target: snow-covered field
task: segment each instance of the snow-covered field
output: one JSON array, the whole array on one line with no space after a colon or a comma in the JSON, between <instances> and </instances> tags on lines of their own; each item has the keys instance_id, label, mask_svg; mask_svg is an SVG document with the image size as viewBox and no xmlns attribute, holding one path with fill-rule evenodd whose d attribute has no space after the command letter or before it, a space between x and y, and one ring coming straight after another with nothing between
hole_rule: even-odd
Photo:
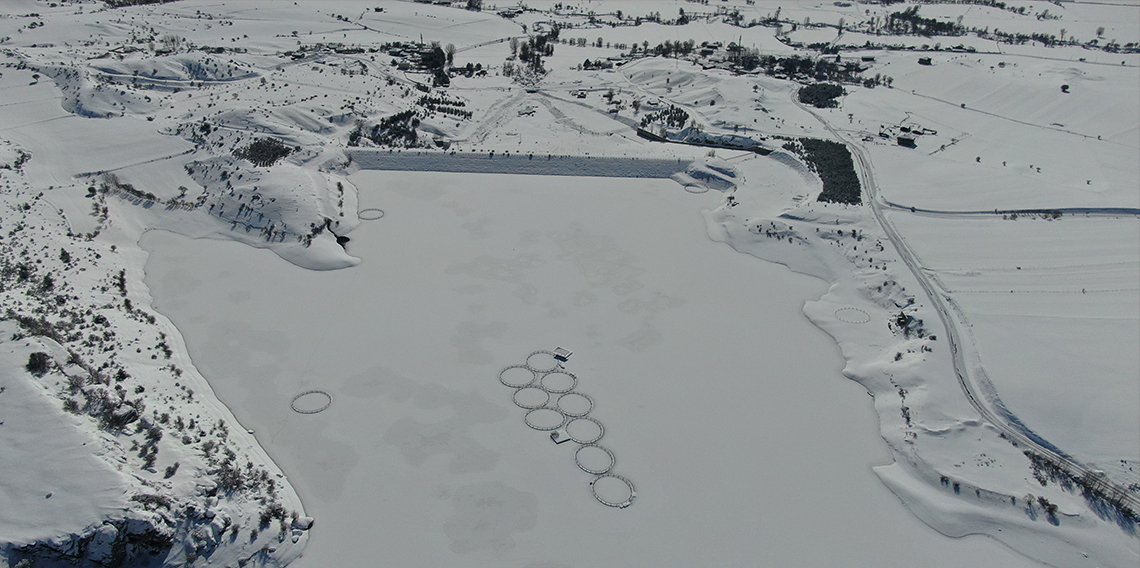
<instances>
[{"instance_id":1,"label":"snow-covered field","mask_svg":"<svg viewBox=\"0 0 1140 568\"><path fill-rule=\"evenodd\" d=\"M1140 358L1140 49L1140 3L1010 1L999 4L617 0L464 6L391 1L180 2L113 8L100 1L12 0L0 6L0 511L0 565L316 566L390 564L426 566L833 565L1133 566L1140 558ZM536 379L546 390L503 386L533 351L567 347L575 394L559 395L561 374ZM605 426L599 446L552 442L543 420L585 413ZM812 107L802 87L824 80L843 84L832 108ZM564 428L575 438L594 424L581 419Z\"/></svg>"},{"instance_id":2,"label":"snow-covered field","mask_svg":"<svg viewBox=\"0 0 1140 568\"><path fill-rule=\"evenodd\" d=\"M1046 439L1121 480L1129 479L1138 471L1136 452L1140 445L1140 406L1120 402L1140 400L1140 356L1134 346L1140 345L1140 300L1140 226L1134 217L1064 218L1055 221L1024 217L1018 220L942 218L890 213L904 234L921 235L913 244L927 270L962 313L975 340L981 363L1011 410ZM970 242L986 244L984 253L961 246L966 234ZM1073 340L1096 337L1096 343Z\"/></svg>"}]
</instances>

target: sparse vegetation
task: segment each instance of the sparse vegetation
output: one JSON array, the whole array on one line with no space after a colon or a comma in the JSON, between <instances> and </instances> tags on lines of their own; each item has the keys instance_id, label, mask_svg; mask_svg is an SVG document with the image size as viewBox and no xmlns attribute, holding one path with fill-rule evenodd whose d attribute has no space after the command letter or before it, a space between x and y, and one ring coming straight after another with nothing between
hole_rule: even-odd
<instances>
[{"instance_id":1,"label":"sparse vegetation","mask_svg":"<svg viewBox=\"0 0 1140 568\"><path fill-rule=\"evenodd\" d=\"M128 196L139 200L152 202L158 199L152 192L144 192L136 189L132 184L122 182L116 174L109 172L102 176L103 182L100 189L102 193L114 192Z\"/></svg>"},{"instance_id":2,"label":"sparse vegetation","mask_svg":"<svg viewBox=\"0 0 1140 568\"><path fill-rule=\"evenodd\" d=\"M524 62L531 71L538 74L545 72L542 58L553 55L554 49L554 43L558 40L559 29L556 25L548 34L534 35L528 37L527 41L519 44L518 51L518 59Z\"/></svg>"},{"instance_id":3,"label":"sparse vegetation","mask_svg":"<svg viewBox=\"0 0 1140 568\"><path fill-rule=\"evenodd\" d=\"M925 18L918 15L919 6L912 6L902 11L893 13L888 16L884 27L886 31L896 34L911 34L927 36L949 36L962 35L965 31L961 24L953 21L949 22L933 18Z\"/></svg>"},{"instance_id":4,"label":"sparse vegetation","mask_svg":"<svg viewBox=\"0 0 1140 568\"><path fill-rule=\"evenodd\" d=\"M161 494L136 494L129 500L142 504L147 510L154 510L158 508L163 508L169 510L174 504L173 500L168 496Z\"/></svg>"},{"instance_id":5,"label":"sparse vegetation","mask_svg":"<svg viewBox=\"0 0 1140 568\"><path fill-rule=\"evenodd\" d=\"M176 0L104 0L107 6L112 8L156 4L163 4L178 1Z\"/></svg>"},{"instance_id":6,"label":"sparse vegetation","mask_svg":"<svg viewBox=\"0 0 1140 568\"><path fill-rule=\"evenodd\" d=\"M382 119L366 131L364 124L358 124L356 129L349 135L348 146L357 146L361 137L364 136L375 144L381 146L406 147L415 147L420 145L417 131L420 121L414 110L407 110Z\"/></svg>"},{"instance_id":7,"label":"sparse vegetation","mask_svg":"<svg viewBox=\"0 0 1140 568\"><path fill-rule=\"evenodd\" d=\"M659 123L672 128L683 128L689 120L690 116L687 111L671 104L668 108L643 116L641 120L641 126L645 127L655 123Z\"/></svg>"},{"instance_id":8,"label":"sparse vegetation","mask_svg":"<svg viewBox=\"0 0 1140 568\"><path fill-rule=\"evenodd\" d=\"M247 160L259 167L267 167L271 166L279 160L284 158L296 150L273 138L261 138L234 152L234 156L238 158Z\"/></svg>"},{"instance_id":9,"label":"sparse vegetation","mask_svg":"<svg viewBox=\"0 0 1140 568\"><path fill-rule=\"evenodd\" d=\"M1056 483L1067 492L1079 492L1093 511L1104 520L1111 520L1131 534L1135 534L1137 527L1140 522L1140 515L1128 506L1125 494L1112 486L1104 476L1091 472L1082 476L1077 476L1047 457L1026 449L1023 454L1029 459L1033 476L1043 488L1050 482ZM1038 503L1050 514L1056 514L1056 506L1041 498Z\"/></svg>"},{"instance_id":10,"label":"sparse vegetation","mask_svg":"<svg viewBox=\"0 0 1140 568\"><path fill-rule=\"evenodd\" d=\"M417 102L417 104L430 112L437 112L454 116L465 119L470 119L474 113L463 108L467 105L464 101L456 99L450 99L445 96L437 96L423 95Z\"/></svg>"},{"instance_id":11,"label":"sparse vegetation","mask_svg":"<svg viewBox=\"0 0 1140 568\"><path fill-rule=\"evenodd\" d=\"M38 377L42 377L50 370L53 363L50 356L46 353L42 352L35 352L30 355L28 362L25 368L30 373Z\"/></svg>"},{"instance_id":12,"label":"sparse vegetation","mask_svg":"<svg viewBox=\"0 0 1140 568\"><path fill-rule=\"evenodd\" d=\"M799 90L797 95L800 102L811 105L817 108L833 108L838 106L837 98L847 94L845 89L841 86L837 84L825 83L815 83L804 86Z\"/></svg>"}]
</instances>

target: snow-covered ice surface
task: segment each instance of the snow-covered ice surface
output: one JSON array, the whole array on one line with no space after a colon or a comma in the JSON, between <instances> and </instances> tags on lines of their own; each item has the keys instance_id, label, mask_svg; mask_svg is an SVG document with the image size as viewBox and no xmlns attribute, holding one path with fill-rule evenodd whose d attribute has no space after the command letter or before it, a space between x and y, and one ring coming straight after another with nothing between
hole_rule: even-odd
<instances>
[{"instance_id":1,"label":"snow-covered ice surface","mask_svg":"<svg viewBox=\"0 0 1140 568\"><path fill-rule=\"evenodd\" d=\"M308 273L242 246L155 233L146 235L148 284L191 343L195 362L286 470L320 524L298 566L353 565L376 559L428 565L715 565L770 564L874 566L897 563L952 567L964 562L1029 565L991 540L946 540L917 522L875 480L868 467L890 460L877 436L869 398L836 373L841 364L831 341L803 319L798 306L826 289L821 282L742 255L707 239L699 210L718 205L720 194L689 195L671 181L554 177L361 172L353 176L363 208L383 208L385 216L354 230L348 250L363 262L351 271ZM588 489L591 477L574 466L574 445L553 445L546 433L529 429L498 377L501 368L523 362L530 351L557 346L574 351L566 365L596 405L590 415L606 426L601 443L616 454L618 471L636 484L637 500L625 511L599 506ZM320 388L333 394L333 406L318 415L301 415L288 409L293 395Z\"/></svg>"},{"instance_id":2,"label":"snow-covered ice surface","mask_svg":"<svg viewBox=\"0 0 1140 568\"><path fill-rule=\"evenodd\" d=\"M412 2L181 2L110 9L103 2L13 0L0 5L0 565L1134 566L1140 558L1140 3L868 4L849 2L528 1L528 10L497 13ZM630 480L635 498L614 477L592 486L601 499L633 500L627 509L603 507L590 490L593 478L575 464L577 443L554 444L533 389L515 394L498 379L502 369L559 346L604 431L599 445L576 454L585 470L605 467ZM818 169L784 143L803 136L845 143L861 183L862 204L821 203ZM861 68L832 108L812 108L797 100L803 85L832 64ZM511 42L561 27L540 73L515 56ZM419 67L420 49L455 44L449 87ZM962 27L965 35L929 36L882 33L889 21ZM588 406L583 397L549 395L550 404ZM1025 42L999 43L997 31L1025 35Z\"/></svg>"}]
</instances>

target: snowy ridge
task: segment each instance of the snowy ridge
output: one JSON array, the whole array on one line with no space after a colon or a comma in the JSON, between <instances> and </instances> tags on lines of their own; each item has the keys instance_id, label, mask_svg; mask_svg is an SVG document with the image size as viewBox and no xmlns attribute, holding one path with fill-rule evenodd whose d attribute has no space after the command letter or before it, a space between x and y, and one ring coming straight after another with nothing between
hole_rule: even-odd
<instances>
[{"instance_id":1,"label":"snowy ridge","mask_svg":"<svg viewBox=\"0 0 1140 568\"><path fill-rule=\"evenodd\" d=\"M91 68L103 74L115 82L129 83L148 82L158 87L190 86L189 82L237 81L258 77L257 73L249 68L223 61L216 57L202 54L181 54L168 56L159 56L142 60L119 61L115 60L94 61L89 64Z\"/></svg>"},{"instance_id":2,"label":"snowy ridge","mask_svg":"<svg viewBox=\"0 0 1140 568\"><path fill-rule=\"evenodd\" d=\"M109 566L149 559L175 565L202 556L219 563L244 562L259 556L264 561L285 562L301 553L307 525L299 498L264 451L219 400L191 362L177 329L164 317L155 313L141 275L142 253L132 247L131 224L104 218L96 232L103 236L97 241L73 233L61 211L35 192L20 170L0 170L6 189L0 198L4 211L21 211L17 222L6 216L4 226L11 237L4 244L6 259L24 256L31 245L57 252L36 266L6 264L2 302L5 313L0 353L5 371L0 389L0 411L6 432L29 428L46 405L68 453L83 466L43 463L34 458L43 448L33 439L9 448L8 457L48 468L63 467L81 476L70 480L32 467L7 472L9 486L58 503L75 516L64 526L48 519L28 527L24 514L6 515L0 533L7 536L1 553L13 566L24 560ZM5 498L5 509L11 512L34 506L30 501ZM37 353L46 355L35 370L31 362ZM50 510L29 513L33 519Z\"/></svg>"}]
</instances>

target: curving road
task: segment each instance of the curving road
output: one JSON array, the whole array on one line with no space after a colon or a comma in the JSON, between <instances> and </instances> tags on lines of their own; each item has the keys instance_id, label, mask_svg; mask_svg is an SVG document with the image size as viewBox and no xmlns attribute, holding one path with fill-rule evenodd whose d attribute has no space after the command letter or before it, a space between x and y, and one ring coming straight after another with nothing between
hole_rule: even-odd
<instances>
[{"instance_id":1,"label":"curving road","mask_svg":"<svg viewBox=\"0 0 1140 568\"><path fill-rule=\"evenodd\" d=\"M952 355L954 370L964 395L981 416L1000 430L1014 443L1028 447L1077 479L1098 477L1098 473L1080 463L1034 433L1017 419L1002 403L983 368L979 365L976 372L979 376L972 376L967 366L962 339L951 315L952 299L939 293L929 279L912 251L883 212L884 204L879 198L869 161L862 146L845 138L820 115L799 102L797 92L792 92L792 102L816 118L836 139L845 143L858 165L859 174L866 191L868 203L875 218L934 306L946 330ZM1101 478L1107 494L1118 498L1134 511L1140 511L1140 500L1125 488L1105 478Z\"/></svg>"}]
</instances>

